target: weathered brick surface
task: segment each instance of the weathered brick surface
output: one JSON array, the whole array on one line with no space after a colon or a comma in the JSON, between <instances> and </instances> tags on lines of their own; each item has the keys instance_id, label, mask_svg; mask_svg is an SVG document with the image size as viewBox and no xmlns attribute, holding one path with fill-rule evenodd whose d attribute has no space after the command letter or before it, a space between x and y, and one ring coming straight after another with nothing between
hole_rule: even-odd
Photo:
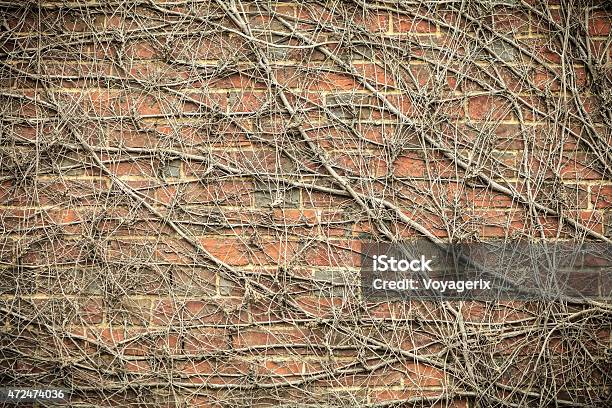
<instances>
[{"instance_id":1,"label":"weathered brick surface","mask_svg":"<svg viewBox=\"0 0 612 408\"><path fill-rule=\"evenodd\" d=\"M362 242L426 238L439 242L529 239L610 241L612 237L612 110L612 11L605 1L439 2L420 6L412 2L309 1L65 2L48 0L34 3L2 2L0 45L0 381L1 385L73 388L74 405L198 407L300 406L604 406L610 387L610 277L603 275L583 286L609 303L572 305L556 302L440 302L364 300L358 286Z\"/></svg>"}]
</instances>

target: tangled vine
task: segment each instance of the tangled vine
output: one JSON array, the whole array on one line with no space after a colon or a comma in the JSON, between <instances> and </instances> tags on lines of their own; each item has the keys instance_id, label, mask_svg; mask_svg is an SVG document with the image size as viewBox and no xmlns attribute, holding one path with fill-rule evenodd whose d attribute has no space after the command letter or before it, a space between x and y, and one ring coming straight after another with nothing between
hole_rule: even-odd
<instances>
[{"instance_id":1,"label":"tangled vine","mask_svg":"<svg viewBox=\"0 0 612 408\"><path fill-rule=\"evenodd\" d=\"M429 406L460 407L602 407L610 402L612 309L604 276L596 298L583 301L485 302L373 301L360 296L359 244L427 238L435 243L517 239L611 243L612 129L612 9L607 1L376 0L316 1L176 0L0 1L0 384L4 386L56 387L70 389L70 406L333 407Z\"/></svg>"}]
</instances>

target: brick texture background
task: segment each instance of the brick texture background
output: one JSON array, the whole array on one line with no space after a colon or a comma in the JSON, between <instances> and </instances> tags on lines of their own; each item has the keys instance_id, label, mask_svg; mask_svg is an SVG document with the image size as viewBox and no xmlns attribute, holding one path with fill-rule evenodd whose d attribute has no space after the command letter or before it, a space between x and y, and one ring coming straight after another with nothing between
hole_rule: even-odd
<instances>
[{"instance_id":1,"label":"brick texture background","mask_svg":"<svg viewBox=\"0 0 612 408\"><path fill-rule=\"evenodd\" d=\"M359 294L359 256L362 242L427 238L436 242L522 239L611 241L612 237L612 9L607 1L294 1L0 1L0 384L73 388L73 406L205 407L296 406L436 406L441 407L604 406L610 395L612 309L606 300L572 304L561 302L369 302ZM609 298L611 288L602 277L596 295Z\"/></svg>"}]
</instances>

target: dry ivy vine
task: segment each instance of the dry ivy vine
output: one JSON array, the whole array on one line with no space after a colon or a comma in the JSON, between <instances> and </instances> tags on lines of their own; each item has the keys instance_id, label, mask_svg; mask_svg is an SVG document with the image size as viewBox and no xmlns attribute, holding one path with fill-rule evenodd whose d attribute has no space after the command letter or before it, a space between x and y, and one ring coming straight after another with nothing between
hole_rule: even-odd
<instances>
[{"instance_id":1,"label":"dry ivy vine","mask_svg":"<svg viewBox=\"0 0 612 408\"><path fill-rule=\"evenodd\" d=\"M612 40L590 35L591 16L611 10L604 2L564 1L557 7L541 1L311 1L280 4L267 1L173 1L1 2L0 65L0 185L2 232L0 251L0 384L72 388L75 406L426 406L467 401L473 406L604 406L610 399L610 332L612 311L609 302L419 302L374 303L360 298L356 259L359 240L393 242L418 236L437 242L503 239L612 240L600 212L580 211L586 189L612 182L612 94L609 53ZM390 17L411 26L417 33L389 32ZM511 18L503 25L504 16L524 15L524 25Z\"/></svg>"}]
</instances>

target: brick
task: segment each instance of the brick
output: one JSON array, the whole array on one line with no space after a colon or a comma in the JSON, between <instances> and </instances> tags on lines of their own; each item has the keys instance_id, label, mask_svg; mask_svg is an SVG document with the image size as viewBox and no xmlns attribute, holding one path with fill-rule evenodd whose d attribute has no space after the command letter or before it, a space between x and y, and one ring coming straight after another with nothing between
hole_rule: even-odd
<instances>
[{"instance_id":1,"label":"brick","mask_svg":"<svg viewBox=\"0 0 612 408\"><path fill-rule=\"evenodd\" d=\"M216 272L205 266L193 266L189 267L174 267L171 271L173 290L181 295L196 296L206 295L211 296L217 293L216 282Z\"/></svg>"},{"instance_id":2,"label":"brick","mask_svg":"<svg viewBox=\"0 0 612 408\"><path fill-rule=\"evenodd\" d=\"M604 65L612 60L612 47L606 46L606 42L603 40L592 40L589 44L589 50L592 54L595 60L599 62L600 64Z\"/></svg>"},{"instance_id":3,"label":"brick","mask_svg":"<svg viewBox=\"0 0 612 408\"><path fill-rule=\"evenodd\" d=\"M454 183L447 186L448 199L450 203L457 201L464 203L469 206L472 205L475 207L488 208L492 208L499 207L504 208L511 207L515 204L512 198L504 194L496 192L486 188L477 188L463 187Z\"/></svg>"},{"instance_id":4,"label":"brick","mask_svg":"<svg viewBox=\"0 0 612 408\"><path fill-rule=\"evenodd\" d=\"M361 13L354 16L353 20L356 24L365 28L369 32L374 33L383 32L387 32L389 28L389 15L385 13L371 12L366 13Z\"/></svg>"},{"instance_id":5,"label":"brick","mask_svg":"<svg viewBox=\"0 0 612 408\"><path fill-rule=\"evenodd\" d=\"M82 322L85 324L98 324L102 322L104 315L103 307L103 303L101 299L90 299L85 301L82 308L79 312L79 317L83 319Z\"/></svg>"},{"instance_id":6,"label":"brick","mask_svg":"<svg viewBox=\"0 0 612 408\"><path fill-rule=\"evenodd\" d=\"M162 166L161 171L162 175L166 178L177 178L181 176L182 161L177 159L164 162L160 165Z\"/></svg>"},{"instance_id":7,"label":"brick","mask_svg":"<svg viewBox=\"0 0 612 408\"><path fill-rule=\"evenodd\" d=\"M116 69L109 63L105 61L82 61L84 62L75 61L68 63L64 62L52 61L44 61L44 71L49 76L55 86L63 88L83 89L88 87L105 86L109 77L117 75Z\"/></svg>"},{"instance_id":8,"label":"brick","mask_svg":"<svg viewBox=\"0 0 612 408\"><path fill-rule=\"evenodd\" d=\"M105 309L107 316L107 320L110 324L119 325L142 326L147 326L151 319L151 301L144 299L137 299L127 298L119 302L108 305Z\"/></svg>"},{"instance_id":9,"label":"brick","mask_svg":"<svg viewBox=\"0 0 612 408\"><path fill-rule=\"evenodd\" d=\"M225 349L228 345L229 339L228 333L222 329L204 328L206 329L197 329L191 330L184 337L183 343L184 343L183 349L186 354L199 354L203 352L206 352Z\"/></svg>"},{"instance_id":10,"label":"brick","mask_svg":"<svg viewBox=\"0 0 612 408\"><path fill-rule=\"evenodd\" d=\"M137 360L135 361L127 361L125 366L126 370L130 373L138 374L147 373L152 371L152 368L149 363L150 362Z\"/></svg>"},{"instance_id":11,"label":"brick","mask_svg":"<svg viewBox=\"0 0 612 408\"><path fill-rule=\"evenodd\" d=\"M135 41L128 44L125 49L125 54L127 58L136 59L155 59L163 57L163 52L164 46L160 43L151 41L143 40L141 41Z\"/></svg>"},{"instance_id":12,"label":"brick","mask_svg":"<svg viewBox=\"0 0 612 408\"><path fill-rule=\"evenodd\" d=\"M215 32L211 33L206 33L202 32L200 34L182 38L178 41L174 41L169 49L170 55L174 58L181 60L190 60L194 59L209 60L215 60L219 59L230 60L234 58L247 50L248 46L246 42L240 37L231 35L226 32L219 33Z\"/></svg>"},{"instance_id":13,"label":"brick","mask_svg":"<svg viewBox=\"0 0 612 408\"><path fill-rule=\"evenodd\" d=\"M566 184L560 185L556 183L544 183L535 193L534 198L543 204L553 208L563 208L567 209L580 208L587 208L589 203L588 192L588 187L577 184Z\"/></svg>"},{"instance_id":14,"label":"brick","mask_svg":"<svg viewBox=\"0 0 612 408\"><path fill-rule=\"evenodd\" d=\"M257 6L253 6L249 7L253 13L253 14L249 19L250 24L254 27L261 29L280 31L285 30L284 26L281 22L274 18L274 14L277 13L288 16L293 16L295 12L293 5L276 5L272 11L271 16L266 13L261 13Z\"/></svg>"},{"instance_id":15,"label":"brick","mask_svg":"<svg viewBox=\"0 0 612 408\"><path fill-rule=\"evenodd\" d=\"M315 192L310 192L306 191L303 199L305 208L333 209L355 207L355 203L351 197L332 195L327 193L314 191Z\"/></svg>"},{"instance_id":16,"label":"brick","mask_svg":"<svg viewBox=\"0 0 612 408\"><path fill-rule=\"evenodd\" d=\"M568 155L562 159L560 173L561 177L568 180L598 180L603 179L602 173L598 170L599 166L595 159L590 155L579 153L572 155Z\"/></svg>"},{"instance_id":17,"label":"brick","mask_svg":"<svg viewBox=\"0 0 612 408\"><path fill-rule=\"evenodd\" d=\"M342 316L345 316L349 305L345 304L344 300L340 297L336 297L320 296L316 297L312 296L300 296L297 300L297 302L304 311L310 315L313 315L322 318L338 318Z\"/></svg>"},{"instance_id":18,"label":"brick","mask_svg":"<svg viewBox=\"0 0 612 408\"><path fill-rule=\"evenodd\" d=\"M339 73L329 72L323 72L316 76L317 81L311 89L315 89L321 91L346 90L352 90L362 88L359 84L351 75Z\"/></svg>"},{"instance_id":19,"label":"brick","mask_svg":"<svg viewBox=\"0 0 612 408\"><path fill-rule=\"evenodd\" d=\"M536 69L534 75L533 80L537 87L542 90L557 91L561 88L561 84L558 76L552 73L545 69Z\"/></svg>"},{"instance_id":20,"label":"brick","mask_svg":"<svg viewBox=\"0 0 612 408\"><path fill-rule=\"evenodd\" d=\"M215 360L207 360L193 361L184 363L180 370L189 376L189 381L195 384L209 384L222 385L235 383L235 381L239 381L243 378L247 377L250 371L250 364L236 359L224 360L217 359Z\"/></svg>"},{"instance_id":21,"label":"brick","mask_svg":"<svg viewBox=\"0 0 612 408\"><path fill-rule=\"evenodd\" d=\"M239 239L229 237L225 239L221 238L204 238L200 240L201 245L206 249L213 258L225 263L227 263L233 266L243 266L248 264L249 262L248 250L245 243Z\"/></svg>"},{"instance_id":22,"label":"brick","mask_svg":"<svg viewBox=\"0 0 612 408\"><path fill-rule=\"evenodd\" d=\"M178 355L181 351L181 342L178 334L162 330L158 331L147 328L139 328L130 327L126 332L125 340L122 352L128 356L149 356L153 354L162 355Z\"/></svg>"},{"instance_id":23,"label":"brick","mask_svg":"<svg viewBox=\"0 0 612 408\"><path fill-rule=\"evenodd\" d=\"M541 39L526 39L522 41L527 44L534 54L538 55L541 58L550 63L557 64L561 64L561 51L557 49L555 44L553 44L546 38Z\"/></svg>"},{"instance_id":24,"label":"brick","mask_svg":"<svg viewBox=\"0 0 612 408\"><path fill-rule=\"evenodd\" d=\"M612 207L612 185L596 185L591 187L591 201L593 205L597 208L608 209Z\"/></svg>"},{"instance_id":25,"label":"brick","mask_svg":"<svg viewBox=\"0 0 612 408\"><path fill-rule=\"evenodd\" d=\"M448 226L443 217L434 214L410 211L405 211L404 214L411 219L415 221L423 227L427 229L430 233L437 237L446 238L449 236ZM413 238L422 236L422 234L408 226L405 226L404 229L400 229L401 236L405 238ZM452 219L447 216L446 219Z\"/></svg>"},{"instance_id":26,"label":"brick","mask_svg":"<svg viewBox=\"0 0 612 408\"><path fill-rule=\"evenodd\" d=\"M254 187L252 182L245 180L218 179L210 182L191 182L175 187L168 187L158 191L158 199L163 202L169 203L176 199L180 203L187 205L231 206L251 206L254 195ZM184 171L188 174L197 173L194 168L187 164Z\"/></svg>"},{"instance_id":27,"label":"brick","mask_svg":"<svg viewBox=\"0 0 612 408\"><path fill-rule=\"evenodd\" d=\"M399 33L431 33L436 32L436 25L430 21L407 15L393 15L392 21L393 31Z\"/></svg>"},{"instance_id":28,"label":"brick","mask_svg":"<svg viewBox=\"0 0 612 408\"><path fill-rule=\"evenodd\" d=\"M178 147L185 145L190 146L210 146L217 147L221 146L230 147L248 147L252 145L248 135L245 131L229 121L218 120L210 121L187 123L160 124L154 128L155 132L159 139L167 143L171 143L175 139ZM220 98L217 102L220 110L225 111L227 102L224 94L208 94L209 98ZM199 97L195 99L203 99Z\"/></svg>"},{"instance_id":29,"label":"brick","mask_svg":"<svg viewBox=\"0 0 612 408\"><path fill-rule=\"evenodd\" d=\"M288 17L290 16L292 17L296 15L296 9L295 11L296 5L294 4L286 5L284 4L280 4L276 5L276 4L271 7L271 14L274 16L279 15L284 18L284 17Z\"/></svg>"},{"instance_id":30,"label":"brick","mask_svg":"<svg viewBox=\"0 0 612 408\"><path fill-rule=\"evenodd\" d=\"M282 360L278 361L272 360L266 360L264 364L258 367L257 372L260 376L270 377L271 382L281 382L293 380L300 378L303 371L304 362L297 360Z\"/></svg>"},{"instance_id":31,"label":"brick","mask_svg":"<svg viewBox=\"0 0 612 408\"><path fill-rule=\"evenodd\" d=\"M297 164L293 162L287 157L274 149L262 148L252 150L232 151L228 152L223 150L217 150L212 153L221 163L247 170L267 173L280 174L292 172L296 170Z\"/></svg>"},{"instance_id":32,"label":"brick","mask_svg":"<svg viewBox=\"0 0 612 408\"><path fill-rule=\"evenodd\" d=\"M340 170L340 174L359 175L370 175L374 177L379 177L385 175L387 172L387 163L384 157L379 154L362 152L341 153L333 155L331 159L333 166Z\"/></svg>"},{"instance_id":33,"label":"brick","mask_svg":"<svg viewBox=\"0 0 612 408\"><path fill-rule=\"evenodd\" d=\"M345 93L331 94L326 97L326 105L330 110L332 114L341 119L349 119L372 120L384 118L389 118L389 115L384 112L382 104L379 100L372 95L367 94Z\"/></svg>"},{"instance_id":34,"label":"brick","mask_svg":"<svg viewBox=\"0 0 612 408\"><path fill-rule=\"evenodd\" d=\"M300 190L273 185L267 185L263 183L259 183L257 184L254 196L255 205L259 207L277 207L281 206L284 208L295 208L300 205L301 195Z\"/></svg>"},{"instance_id":35,"label":"brick","mask_svg":"<svg viewBox=\"0 0 612 408\"><path fill-rule=\"evenodd\" d=\"M146 61L148 62L135 62L130 65L129 72L130 76L138 78L145 82L154 83L165 82L163 83L190 82L194 87L200 85L198 82L191 82L190 78L197 77L197 72L179 67L175 67L169 64L158 62Z\"/></svg>"},{"instance_id":36,"label":"brick","mask_svg":"<svg viewBox=\"0 0 612 408\"><path fill-rule=\"evenodd\" d=\"M142 160L134 161L131 159L124 161L111 158L105 164L109 171L119 177L126 176L131 176L154 177L157 172L157 168L158 164L154 162L146 160Z\"/></svg>"},{"instance_id":37,"label":"brick","mask_svg":"<svg viewBox=\"0 0 612 408\"><path fill-rule=\"evenodd\" d=\"M610 34L612 25L612 13L604 11L599 12L595 12L591 14L588 23L588 31L589 35L594 36L606 36Z\"/></svg>"},{"instance_id":38,"label":"brick","mask_svg":"<svg viewBox=\"0 0 612 408\"><path fill-rule=\"evenodd\" d=\"M361 242L349 240L347 241L338 241L326 243L309 243L302 253L305 261L308 265L321 266L340 266L344 267L351 266L359 266L361 258L359 253Z\"/></svg>"},{"instance_id":39,"label":"brick","mask_svg":"<svg viewBox=\"0 0 612 408\"><path fill-rule=\"evenodd\" d=\"M300 20L302 20L298 26L301 28L307 28L321 24L328 24L338 17L334 15L334 11L327 8L321 5L315 4L309 5L298 3L297 8L297 15Z\"/></svg>"},{"instance_id":40,"label":"brick","mask_svg":"<svg viewBox=\"0 0 612 408\"><path fill-rule=\"evenodd\" d=\"M184 113L189 114L193 117L209 117L213 116L217 113L222 113L226 112L230 102L228 93L224 92L220 93L213 92L209 92L208 89L198 90L194 89L193 92L189 92L183 97L179 98L175 101L170 99L166 104L167 108L163 111L172 115L176 115L180 116Z\"/></svg>"},{"instance_id":41,"label":"brick","mask_svg":"<svg viewBox=\"0 0 612 408\"><path fill-rule=\"evenodd\" d=\"M551 73L549 70L541 68L535 70L533 81L539 89L553 91L551 92L559 91L562 87L564 83L569 87L574 86L583 87L587 84L587 75L585 69L581 67L574 67L573 74L569 71L564 79L560 73Z\"/></svg>"},{"instance_id":42,"label":"brick","mask_svg":"<svg viewBox=\"0 0 612 408\"><path fill-rule=\"evenodd\" d=\"M394 81L395 73L391 70L384 67L386 66L380 66L376 64L371 63L367 63L363 64L362 63L358 64L354 64L355 70L369 82L373 85L386 87L395 85L395 79Z\"/></svg>"},{"instance_id":43,"label":"brick","mask_svg":"<svg viewBox=\"0 0 612 408\"><path fill-rule=\"evenodd\" d=\"M235 324L247 322L248 315L241 305L240 301L230 298L202 301L197 300L173 301L167 298L153 303L153 315L152 324L157 325L165 325L178 324L183 321L186 324Z\"/></svg>"},{"instance_id":44,"label":"brick","mask_svg":"<svg viewBox=\"0 0 612 408\"><path fill-rule=\"evenodd\" d=\"M356 89L362 89L358 81L350 74L343 72L342 68L336 69L325 67L312 66L308 64L300 67L287 66L276 70L276 77L280 84L292 88L300 88L309 92L336 91L352 91Z\"/></svg>"},{"instance_id":45,"label":"brick","mask_svg":"<svg viewBox=\"0 0 612 408\"><path fill-rule=\"evenodd\" d=\"M309 342L310 331L306 329L293 328L283 330L279 329L273 330L263 328L254 330L241 331L234 337L233 344L234 348L244 348L257 346L278 347L290 347L307 346Z\"/></svg>"},{"instance_id":46,"label":"brick","mask_svg":"<svg viewBox=\"0 0 612 408\"><path fill-rule=\"evenodd\" d=\"M125 332L123 328L114 328L110 328L100 329L89 329L87 333L87 337L99 340L106 346L111 348L116 347L119 343L125 339Z\"/></svg>"},{"instance_id":47,"label":"brick","mask_svg":"<svg viewBox=\"0 0 612 408\"><path fill-rule=\"evenodd\" d=\"M430 64L415 63L411 63L406 67L407 73L402 73L401 77L405 84L407 84L411 89L423 91L424 90L435 88L438 83L435 70Z\"/></svg>"},{"instance_id":48,"label":"brick","mask_svg":"<svg viewBox=\"0 0 612 408\"><path fill-rule=\"evenodd\" d=\"M167 95L151 94L142 92L138 93L123 93L101 92L92 96L91 100L86 100L85 109L89 112L94 112L98 115L135 115L140 116L181 115L186 112L198 112L198 104L183 98L172 95Z\"/></svg>"},{"instance_id":49,"label":"brick","mask_svg":"<svg viewBox=\"0 0 612 408\"><path fill-rule=\"evenodd\" d=\"M581 211L571 211L568 215L586 227L598 233L602 234L604 233L603 220L603 216L602 212L598 211L588 211L585 210Z\"/></svg>"},{"instance_id":50,"label":"brick","mask_svg":"<svg viewBox=\"0 0 612 408\"><path fill-rule=\"evenodd\" d=\"M478 226L479 233L484 237L505 237L509 232L523 229L525 221L521 214L515 211L509 212L489 210L484 210L473 213L475 214L470 219L470 224L474 226Z\"/></svg>"},{"instance_id":51,"label":"brick","mask_svg":"<svg viewBox=\"0 0 612 408\"><path fill-rule=\"evenodd\" d=\"M128 235L137 236L147 236L153 230L157 231L161 235L173 234L174 230L157 218L151 215L145 208L133 209L134 208L120 207L118 203L113 210L107 212L97 211L93 210L81 215L82 219L81 225L73 227L75 232L83 232L95 225L98 232L105 235L111 235L124 236ZM146 195L146 192L141 189L135 189L139 194Z\"/></svg>"},{"instance_id":52,"label":"brick","mask_svg":"<svg viewBox=\"0 0 612 408\"><path fill-rule=\"evenodd\" d=\"M317 211L313 210L292 209L286 208L279 209L274 209L274 218L280 222L297 222L314 223L318 221Z\"/></svg>"},{"instance_id":53,"label":"brick","mask_svg":"<svg viewBox=\"0 0 612 408\"><path fill-rule=\"evenodd\" d=\"M10 208L0 209L0 224L5 233L16 233L27 230L34 227L40 227L45 225L46 212L33 209ZM61 222L62 215L60 213L57 221ZM52 214L49 215L53 218Z\"/></svg>"},{"instance_id":54,"label":"brick","mask_svg":"<svg viewBox=\"0 0 612 408\"><path fill-rule=\"evenodd\" d=\"M234 375L243 376L247 375L250 369L250 363L235 359L228 360L230 361L215 360L203 362L205 361L195 363L195 373L200 373L205 374L212 373L222 375ZM187 372L192 371L187 368Z\"/></svg>"},{"instance_id":55,"label":"brick","mask_svg":"<svg viewBox=\"0 0 612 408\"><path fill-rule=\"evenodd\" d=\"M416 117L420 113L417 106L415 106L415 102L411 96L403 94L400 95L394 94L390 95L384 97L391 103L391 105L404 115L410 117Z\"/></svg>"},{"instance_id":56,"label":"brick","mask_svg":"<svg viewBox=\"0 0 612 408\"><path fill-rule=\"evenodd\" d=\"M424 390L417 391L410 389L387 389L383 390L377 390L371 392L371 398L373 402L383 402L409 400L420 397L433 396L439 395L439 393L428 391L422 391Z\"/></svg>"},{"instance_id":57,"label":"brick","mask_svg":"<svg viewBox=\"0 0 612 408\"><path fill-rule=\"evenodd\" d=\"M521 35L529 34L530 19L528 14L521 11L509 8L507 9L495 10L493 15L491 17L493 29L498 32L506 34Z\"/></svg>"},{"instance_id":58,"label":"brick","mask_svg":"<svg viewBox=\"0 0 612 408\"><path fill-rule=\"evenodd\" d=\"M83 243L48 240L30 246L27 251L19 251L22 255L21 259L25 264L38 265L44 264L67 265L86 264L89 256L86 245L84 248Z\"/></svg>"},{"instance_id":59,"label":"brick","mask_svg":"<svg viewBox=\"0 0 612 408\"><path fill-rule=\"evenodd\" d=\"M495 39L489 46L492 56L496 59L500 59L507 62L513 62L517 60L520 54L519 53L515 46L501 39Z\"/></svg>"},{"instance_id":60,"label":"brick","mask_svg":"<svg viewBox=\"0 0 612 408\"><path fill-rule=\"evenodd\" d=\"M508 101L501 97L489 96L478 96L474 97L471 97L468 102L468 114L471 120L507 120L512 118L511 106Z\"/></svg>"},{"instance_id":61,"label":"brick","mask_svg":"<svg viewBox=\"0 0 612 408\"><path fill-rule=\"evenodd\" d=\"M443 370L423 364L410 363L406 365L406 369L408 372L408 378L404 381L407 386L412 387L428 387L440 386L445 383L445 373Z\"/></svg>"},{"instance_id":62,"label":"brick","mask_svg":"<svg viewBox=\"0 0 612 408\"><path fill-rule=\"evenodd\" d=\"M268 88L266 82L255 77L256 73L238 72L214 78L206 84L211 88L223 90L230 88L238 88L242 90L264 90Z\"/></svg>"},{"instance_id":63,"label":"brick","mask_svg":"<svg viewBox=\"0 0 612 408\"><path fill-rule=\"evenodd\" d=\"M138 130L127 128L120 128L118 129L113 129L109 135L109 142L112 147L119 146L142 148L152 148L160 144L163 135L158 135L151 131Z\"/></svg>"},{"instance_id":64,"label":"brick","mask_svg":"<svg viewBox=\"0 0 612 408\"><path fill-rule=\"evenodd\" d=\"M389 384L398 384L401 380L401 374L398 372L391 369L380 369L371 371L365 370L361 373L353 374L347 374L339 375L327 381L323 380L319 382L321 386L330 387L357 387L366 389L389 386Z\"/></svg>"},{"instance_id":65,"label":"brick","mask_svg":"<svg viewBox=\"0 0 612 408\"><path fill-rule=\"evenodd\" d=\"M285 298L281 297L276 298L256 300L250 301L248 305L251 321L257 323L278 322L286 320L301 319L305 319L306 315L304 312L286 308L284 305ZM297 283L287 283L284 289L290 296L294 296L292 292L303 290ZM276 291L281 289L277 286L269 284L267 286Z\"/></svg>"},{"instance_id":66,"label":"brick","mask_svg":"<svg viewBox=\"0 0 612 408\"><path fill-rule=\"evenodd\" d=\"M392 170L393 168L393 174L399 177L422 177L426 174L427 168L427 164L420 155L413 153L408 153L397 158L393 163Z\"/></svg>"},{"instance_id":67,"label":"brick","mask_svg":"<svg viewBox=\"0 0 612 408\"><path fill-rule=\"evenodd\" d=\"M250 251L253 263L263 266L268 266L283 265L294 260L296 254L300 248L300 243L285 240L281 241L273 241L261 240L263 241L254 243L254 249Z\"/></svg>"}]
</instances>

